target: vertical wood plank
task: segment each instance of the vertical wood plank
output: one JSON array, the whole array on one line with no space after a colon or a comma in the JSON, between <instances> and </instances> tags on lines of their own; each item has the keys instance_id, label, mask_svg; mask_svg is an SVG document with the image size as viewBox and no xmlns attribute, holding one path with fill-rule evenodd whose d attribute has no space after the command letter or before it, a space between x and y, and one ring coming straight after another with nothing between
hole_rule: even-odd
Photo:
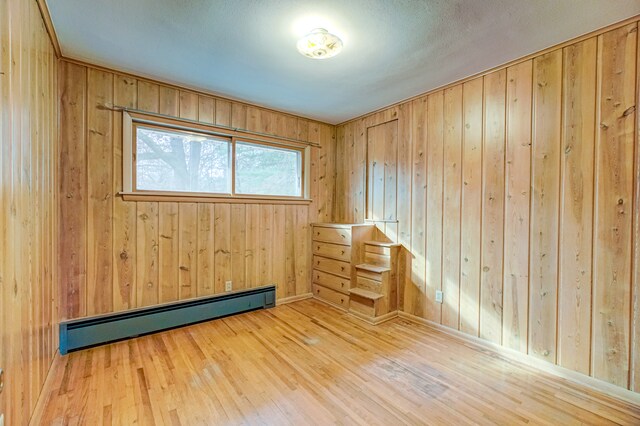
<instances>
[{"instance_id":1,"label":"vertical wood plank","mask_svg":"<svg viewBox=\"0 0 640 426\"><path fill-rule=\"evenodd\" d=\"M193 120L198 120L198 106L199 104L198 95L192 92L180 91L179 94L179 116L186 119Z\"/></svg>"},{"instance_id":2,"label":"vertical wood plank","mask_svg":"<svg viewBox=\"0 0 640 426\"><path fill-rule=\"evenodd\" d=\"M273 277L273 281L276 286L276 295L278 299L286 298L286 278L285 269L286 257L285 253L286 249L285 242L285 205L274 205L273 214L273 234L272 245Z\"/></svg>"},{"instance_id":3,"label":"vertical wood plank","mask_svg":"<svg viewBox=\"0 0 640 426\"><path fill-rule=\"evenodd\" d=\"M246 209L244 204L231 204L231 257L232 279L234 289L242 289L246 288L245 273L245 255L246 233L245 221L246 217Z\"/></svg>"},{"instance_id":4,"label":"vertical wood plank","mask_svg":"<svg viewBox=\"0 0 640 426\"><path fill-rule=\"evenodd\" d=\"M399 257L399 262L400 266L399 275L400 279L398 285L398 306L401 311L405 305L405 290L410 283L411 273L410 265L411 231L412 177L412 136L411 132L412 128L411 124L412 114L412 103L405 103L400 106L398 118L398 204L399 208L397 213L398 225L398 241L402 246Z\"/></svg>"},{"instance_id":5,"label":"vertical wood plank","mask_svg":"<svg viewBox=\"0 0 640 426\"><path fill-rule=\"evenodd\" d=\"M245 282L247 288L252 288L259 285L260 275L259 252L260 213L259 205L254 205L246 204L245 218L246 228L245 235Z\"/></svg>"},{"instance_id":6,"label":"vertical wood plank","mask_svg":"<svg viewBox=\"0 0 640 426\"><path fill-rule=\"evenodd\" d=\"M482 182L483 112L483 98L484 82L483 78L478 78L463 84L464 127L463 132L463 181L461 214L462 218L461 229L461 270L460 293L460 331L479 337L480 303L481 238L482 196Z\"/></svg>"},{"instance_id":7,"label":"vertical wood plank","mask_svg":"<svg viewBox=\"0 0 640 426\"><path fill-rule=\"evenodd\" d=\"M530 173L531 155L532 71L532 61L527 61L507 69L506 172L504 234L504 265L503 280L504 284L502 340L504 346L526 353L528 344L529 257L529 218L531 177Z\"/></svg>"},{"instance_id":8,"label":"vertical wood plank","mask_svg":"<svg viewBox=\"0 0 640 426\"><path fill-rule=\"evenodd\" d=\"M259 267L258 284L260 286L269 284L272 280L273 268L272 258L273 222L273 205L263 204L259 206L260 223L258 239L258 263Z\"/></svg>"},{"instance_id":9,"label":"vertical wood plank","mask_svg":"<svg viewBox=\"0 0 640 426\"><path fill-rule=\"evenodd\" d=\"M442 324L455 329L459 329L460 317L459 313L460 303L460 286L461 220L462 162L463 86L458 85L444 91L444 177L443 200L443 234L442 287L443 291Z\"/></svg>"},{"instance_id":10,"label":"vertical wood plank","mask_svg":"<svg viewBox=\"0 0 640 426\"><path fill-rule=\"evenodd\" d=\"M562 52L557 50L534 59L534 93L532 182L534 190L531 201L530 306L529 353L539 358L555 363L556 359L558 286L558 257L560 166L562 78Z\"/></svg>"},{"instance_id":11,"label":"vertical wood plank","mask_svg":"<svg viewBox=\"0 0 640 426\"><path fill-rule=\"evenodd\" d=\"M179 300L179 261L178 257L179 249L179 210L178 203L171 203L161 202L158 207L159 225L158 253L159 271L159 290L160 294L159 299L160 303L175 301Z\"/></svg>"},{"instance_id":12,"label":"vertical wood plank","mask_svg":"<svg viewBox=\"0 0 640 426\"><path fill-rule=\"evenodd\" d=\"M484 76L484 109L485 113L483 157L483 185L482 196L483 200L482 223L482 258L480 320L480 337L494 343L501 344L503 289L502 275L503 263L504 192L505 134L505 115L506 71L500 70Z\"/></svg>"},{"instance_id":13,"label":"vertical wood plank","mask_svg":"<svg viewBox=\"0 0 640 426\"><path fill-rule=\"evenodd\" d=\"M635 392L640 392L640 337L640 295L640 34L637 42L636 85L636 94L635 143L634 190L632 248L632 288L631 292L632 298L631 350L631 363L630 382L629 389Z\"/></svg>"},{"instance_id":14,"label":"vertical wood plank","mask_svg":"<svg viewBox=\"0 0 640 426\"><path fill-rule=\"evenodd\" d=\"M198 121L203 122L209 124L215 124L215 99L211 97L207 96L200 95L198 98Z\"/></svg>"},{"instance_id":15,"label":"vertical wood plank","mask_svg":"<svg viewBox=\"0 0 640 426\"><path fill-rule=\"evenodd\" d=\"M443 231L442 227L443 213L443 127L444 123L443 119L444 95L443 90L428 96L427 131L427 198L426 245L426 318L437 323L441 323L441 313L442 305L436 302L436 291L442 291L442 241Z\"/></svg>"},{"instance_id":16,"label":"vertical wood plank","mask_svg":"<svg viewBox=\"0 0 640 426\"><path fill-rule=\"evenodd\" d=\"M215 123L219 125L226 126L231 126L231 102L220 99L216 99L215 112Z\"/></svg>"},{"instance_id":17,"label":"vertical wood plank","mask_svg":"<svg viewBox=\"0 0 640 426\"><path fill-rule=\"evenodd\" d=\"M136 250L137 256L136 260L137 306L140 307L157 304L159 300L158 275L158 206L158 202L137 202L136 245Z\"/></svg>"},{"instance_id":18,"label":"vertical wood plank","mask_svg":"<svg viewBox=\"0 0 640 426\"><path fill-rule=\"evenodd\" d=\"M559 261L558 364L584 374L590 374L592 283L592 251L594 172L596 69L597 37L564 48L562 153L561 160L561 195Z\"/></svg>"},{"instance_id":19,"label":"vertical wood plank","mask_svg":"<svg viewBox=\"0 0 640 426\"><path fill-rule=\"evenodd\" d=\"M365 178L366 144L366 127L364 122L356 122L353 129L352 152L353 156L351 157L354 167L352 170L351 189L352 187L351 195L353 193L352 216L355 223L360 223L364 221L366 212L365 210L366 186Z\"/></svg>"},{"instance_id":20,"label":"vertical wood plank","mask_svg":"<svg viewBox=\"0 0 640 426\"><path fill-rule=\"evenodd\" d=\"M384 200L385 178L385 143L387 142L384 137L384 125L367 128L367 154L369 165L369 175L368 179L370 186L368 190L370 201L367 203L371 209L369 219L376 220L384 220Z\"/></svg>"},{"instance_id":21,"label":"vertical wood plank","mask_svg":"<svg viewBox=\"0 0 640 426\"><path fill-rule=\"evenodd\" d=\"M179 208L179 299L182 300L191 298L197 296L197 221L197 203L180 203Z\"/></svg>"},{"instance_id":22,"label":"vertical wood plank","mask_svg":"<svg viewBox=\"0 0 640 426\"><path fill-rule=\"evenodd\" d=\"M216 293L215 278L215 238L216 234L215 221L215 205L208 203L199 203L197 215L198 224L197 237L197 292L198 296L210 295Z\"/></svg>"},{"instance_id":23,"label":"vertical wood plank","mask_svg":"<svg viewBox=\"0 0 640 426\"><path fill-rule=\"evenodd\" d=\"M635 23L606 33L598 37L598 71L596 153L596 185L595 202L593 311L592 372L595 377L623 387L628 387L629 359L631 270L629 261L631 253L631 218L633 182L633 165L635 116L633 112L635 102L637 27Z\"/></svg>"},{"instance_id":24,"label":"vertical wood plank","mask_svg":"<svg viewBox=\"0 0 640 426\"><path fill-rule=\"evenodd\" d=\"M384 194L382 218L385 220L396 220L397 200L397 168L398 146L398 121L391 121L384 124L383 133L384 131ZM398 235L389 235L395 241Z\"/></svg>"},{"instance_id":25,"label":"vertical wood plank","mask_svg":"<svg viewBox=\"0 0 640 426\"><path fill-rule=\"evenodd\" d=\"M235 128L243 129L247 129L247 109L246 105L234 102L231 107L231 126ZM221 116L221 121L223 120Z\"/></svg>"},{"instance_id":26,"label":"vertical wood plank","mask_svg":"<svg viewBox=\"0 0 640 426\"><path fill-rule=\"evenodd\" d=\"M323 206L320 192L324 182L322 180L326 176L323 167L322 160L325 149L321 147L310 147L310 170L308 170L309 192L308 196L313 200L309 206L310 212L310 222L316 222L321 221L320 216L320 211ZM306 127L307 135L311 134L310 142L311 141L322 146L322 142L320 139L320 135L317 123L313 123L311 132L309 132L309 126Z\"/></svg>"},{"instance_id":27,"label":"vertical wood plank","mask_svg":"<svg viewBox=\"0 0 640 426\"><path fill-rule=\"evenodd\" d=\"M296 213L295 224L295 238L294 242L295 262L295 274L296 278L295 291L295 295L307 294L311 292L310 271L310 260L311 256L310 249L310 243L311 237L308 216L308 210L307 206L295 206Z\"/></svg>"},{"instance_id":28,"label":"vertical wood plank","mask_svg":"<svg viewBox=\"0 0 640 426\"><path fill-rule=\"evenodd\" d=\"M136 282L135 277L136 253L136 202L124 202L120 196L114 195L113 200L113 266L114 270L113 277L113 304L114 312L132 308L136 306L135 295ZM113 195L123 191L123 152L122 113L113 111L113 145L114 149L113 170ZM137 80L117 74L114 78L114 104L131 108L137 108Z\"/></svg>"},{"instance_id":29,"label":"vertical wood plank","mask_svg":"<svg viewBox=\"0 0 640 426\"><path fill-rule=\"evenodd\" d=\"M138 109L145 111L152 112L159 112L159 85L143 80L138 80Z\"/></svg>"},{"instance_id":30,"label":"vertical wood plank","mask_svg":"<svg viewBox=\"0 0 640 426\"><path fill-rule=\"evenodd\" d=\"M416 316L423 317L426 303L425 293L426 247L426 237L425 233L426 219L426 172L427 146L426 142L427 130L426 124L427 114L427 98L423 97L412 102L412 111L411 130L413 142L412 171L411 233L411 278L405 291L405 311Z\"/></svg>"},{"instance_id":31,"label":"vertical wood plank","mask_svg":"<svg viewBox=\"0 0 640 426\"><path fill-rule=\"evenodd\" d=\"M215 268L215 290L217 294L225 291L225 285L226 281L232 281L231 264L231 212L229 204L216 204L215 207Z\"/></svg>"},{"instance_id":32,"label":"vertical wood plank","mask_svg":"<svg viewBox=\"0 0 640 426\"><path fill-rule=\"evenodd\" d=\"M59 228L61 236L59 249L60 305L61 318L75 318L86 315L86 217L87 213L86 136L85 105L86 93L86 68L78 65L62 62L60 73L60 141L61 159L58 172L60 193Z\"/></svg>"},{"instance_id":33,"label":"vertical wood plank","mask_svg":"<svg viewBox=\"0 0 640 426\"><path fill-rule=\"evenodd\" d=\"M159 202L159 237L158 241L159 271L159 287L161 303L180 300L180 257L179 203ZM159 113L165 115L179 117L182 109L181 93L176 89L164 86L159 86Z\"/></svg>"},{"instance_id":34,"label":"vertical wood plank","mask_svg":"<svg viewBox=\"0 0 640 426\"><path fill-rule=\"evenodd\" d=\"M295 227L296 217L296 213L295 206L291 205L286 205L285 208L285 287L285 297L296 296L296 267L295 263L296 259L295 246L295 237L296 231Z\"/></svg>"},{"instance_id":35,"label":"vertical wood plank","mask_svg":"<svg viewBox=\"0 0 640 426\"><path fill-rule=\"evenodd\" d=\"M88 193L87 202L88 215L87 228L87 314L92 315L113 311L113 286L105 284L113 281L113 272L111 259L112 241L112 223L113 219L112 204L113 155L112 114L108 109L113 105L113 77L111 73L89 69L87 77L87 162L88 178L87 189Z\"/></svg>"}]
</instances>

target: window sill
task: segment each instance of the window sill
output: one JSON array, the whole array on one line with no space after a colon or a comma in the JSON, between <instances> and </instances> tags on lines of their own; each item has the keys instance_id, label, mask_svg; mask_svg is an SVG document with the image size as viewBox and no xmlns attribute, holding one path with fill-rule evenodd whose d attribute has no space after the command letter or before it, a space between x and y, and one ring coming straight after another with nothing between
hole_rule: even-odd
<instances>
[{"instance_id":1,"label":"window sill","mask_svg":"<svg viewBox=\"0 0 640 426\"><path fill-rule=\"evenodd\" d=\"M120 192L119 194L124 201L166 202L184 202L207 203L230 203L253 204L280 204L303 205L310 204L313 200L305 198L289 197L267 196L223 196L182 193L166 192Z\"/></svg>"}]
</instances>

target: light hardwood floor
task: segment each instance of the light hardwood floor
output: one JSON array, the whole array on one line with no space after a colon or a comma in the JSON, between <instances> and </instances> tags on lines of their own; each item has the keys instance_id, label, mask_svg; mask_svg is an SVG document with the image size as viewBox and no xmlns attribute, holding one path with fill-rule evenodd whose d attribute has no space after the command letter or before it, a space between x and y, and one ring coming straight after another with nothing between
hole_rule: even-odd
<instances>
[{"instance_id":1,"label":"light hardwood floor","mask_svg":"<svg viewBox=\"0 0 640 426\"><path fill-rule=\"evenodd\" d=\"M315 300L306 300L264 311L258 311L73 353L60 360L44 392L45 404L41 417L33 419L35 424L296 424L382 424L387 425L412 424L640 424L640 408L619 401L506 359L496 353L462 341L426 326L398 318L377 326L369 325Z\"/></svg>"}]
</instances>

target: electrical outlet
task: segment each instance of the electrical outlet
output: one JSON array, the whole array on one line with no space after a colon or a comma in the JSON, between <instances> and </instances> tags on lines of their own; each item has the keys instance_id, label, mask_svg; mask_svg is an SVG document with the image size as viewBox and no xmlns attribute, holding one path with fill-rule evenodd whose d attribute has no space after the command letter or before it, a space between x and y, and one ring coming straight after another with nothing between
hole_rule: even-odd
<instances>
[{"instance_id":1,"label":"electrical outlet","mask_svg":"<svg viewBox=\"0 0 640 426\"><path fill-rule=\"evenodd\" d=\"M436 290L436 297L435 299L437 303L443 303L443 292L439 290Z\"/></svg>"},{"instance_id":2,"label":"electrical outlet","mask_svg":"<svg viewBox=\"0 0 640 426\"><path fill-rule=\"evenodd\" d=\"M225 291L232 291L232 281L226 281L225 284Z\"/></svg>"}]
</instances>

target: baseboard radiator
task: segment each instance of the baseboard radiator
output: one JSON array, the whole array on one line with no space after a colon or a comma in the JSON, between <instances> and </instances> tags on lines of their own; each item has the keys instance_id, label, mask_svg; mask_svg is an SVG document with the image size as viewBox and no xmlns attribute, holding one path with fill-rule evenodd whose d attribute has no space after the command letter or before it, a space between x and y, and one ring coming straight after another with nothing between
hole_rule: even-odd
<instances>
[{"instance_id":1,"label":"baseboard radiator","mask_svg":"<svg viewBox=\"0 0 640 426\"><path fill-rule=\"evenodd\" d=\"M275 286L271 285L258 288L230 293L137 309L119 313L101 315L62 322L60 326L60 353L64 355L71 351L168 329L213 319L258 309L267 309L275 306Z\"/></svg>"}]
</instances>

